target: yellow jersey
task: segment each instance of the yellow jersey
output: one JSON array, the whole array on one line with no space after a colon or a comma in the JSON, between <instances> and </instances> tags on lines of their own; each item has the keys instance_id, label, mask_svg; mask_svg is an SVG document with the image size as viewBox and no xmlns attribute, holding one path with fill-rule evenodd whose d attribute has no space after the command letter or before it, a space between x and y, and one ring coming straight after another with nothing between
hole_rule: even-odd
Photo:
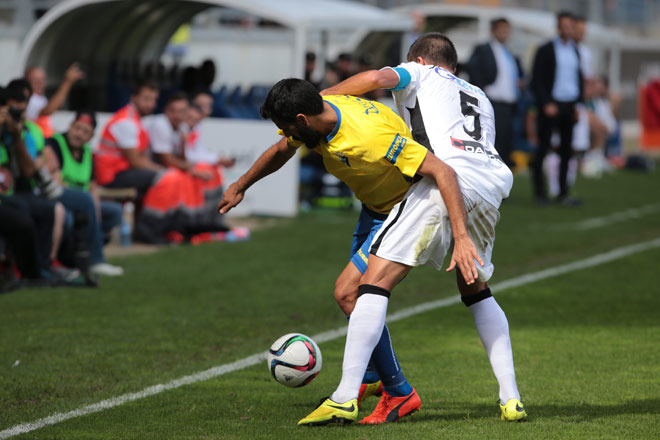
<instances>
[{"instance_id":1,"label":"yellow jersey","mask_svg":"<svg viewBox=\"0 0 660 440\"><path fill-rule=\"evenodd\" d=\"M402 119L386 106L380 103L348 95L323 96L324 101L331 105L337 116L337 123L334 130L313 149L323 156L323 161L327 171L348 185L360 201L369 209L386 215L396 203L400 202L412 183L414 177L428 150L414 140L410 131ZM289 137L289 143L297 147L304 144L299 141Z\"/></svg>"}]
</instances>

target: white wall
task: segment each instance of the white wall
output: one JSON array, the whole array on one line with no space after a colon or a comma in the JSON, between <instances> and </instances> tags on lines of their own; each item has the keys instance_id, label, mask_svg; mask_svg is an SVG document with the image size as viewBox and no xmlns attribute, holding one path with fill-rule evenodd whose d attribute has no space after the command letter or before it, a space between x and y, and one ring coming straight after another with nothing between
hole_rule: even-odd
<instances>
[{"instance_id":1,"label":"white wall","mask_svg":"<svg viewBox=\"0 0 660 440\"><path fill-rule=\"evenodd\" d=\"M0 63L0 85L6 85L9 81L15 77L16 73L15 64L18 57L20 41L17 37L2 37L0 40L0 59L3 59Z\"/></svg>"},{"instance_id":2,"label":"white wall","mask_svg":"<svg viewBox=\"0 0 660 440\"><path fill-rule=\"evenodd\" d=\"M276 128L270 121L224 119L213 118L203 121L201 129L201 143L210 150L217 151L227 157L235 157L237 161L235 166L224 171L226 186L233 182L248 169L265 150L279 140ZM291 217L296 216L298 207L299 161L297 154L280 170L257 183L247 191L243 202L229 214L233 216L264 215ZM73 112L60 111L53 115L52 123L55 131L66 131L73 117ZM98 143L102 128L112 114L100 112L97 116L98 127L91 144L95 147Z\"/></svg>"}]
</instances>

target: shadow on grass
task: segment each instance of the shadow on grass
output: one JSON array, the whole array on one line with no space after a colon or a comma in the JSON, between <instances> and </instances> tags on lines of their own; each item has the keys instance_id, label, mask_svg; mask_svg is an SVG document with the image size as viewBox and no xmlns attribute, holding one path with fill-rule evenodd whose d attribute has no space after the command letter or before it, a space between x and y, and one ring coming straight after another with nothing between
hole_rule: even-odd
<instances>
[{"instance_id":1,"label":"shadow on grass","mask_svg":"<svg viewBox=\"0 0 660 440\"><path fill-rule=\"evenodd\" d=\"M625 415L641 415L645 414L654 415L660 414L660 398L649 399L631 400L616 404L610 404L598 405L582 403L559 405L550 405L546 404L538 405L531 403L526 403L526 408L528 412L530 422L537 420L563 418L577 422L601 418L614 417ZM430 405L423 405L422 410L413 417L416 421L449 420L491 419L495 416L500 416L496 404L490 405L483 404L471 405L464 403L458 403L453 405L438 404L434 406Z\"/></svg>"}]
</instances>

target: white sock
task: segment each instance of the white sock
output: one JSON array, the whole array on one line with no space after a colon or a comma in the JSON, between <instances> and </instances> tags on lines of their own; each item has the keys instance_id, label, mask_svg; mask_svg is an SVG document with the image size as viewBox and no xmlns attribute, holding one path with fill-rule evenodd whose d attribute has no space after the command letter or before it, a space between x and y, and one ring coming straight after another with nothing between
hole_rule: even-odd
<instances>
[{"instance_id":1,"label":"white sock","mask_svg":"<svg viewBox=\"0 0 660 440\"><path fill-rule=\"evenodd\" d=\"M478 332L484 346L500 388L499 395L502 405L512 398L521 399L516 384L514 365L507 318L502 310L493 297L489 297L474 304L469 307L473 314Z\"/></svg>"},{"instance_id":2,"label":"white sock","mask_svg":"<svg viewBox=\"0 0 660 440\"><path fill-rule=\"evenodd\" d=\"M381 336L383 330L388 302L388 298L381 295L367 293L360 296L357 301L349 322L343 362L342 378L338 387L331 397L334 402L344 403L356 398L371 355Z\"/></svg>"}]
</instances>

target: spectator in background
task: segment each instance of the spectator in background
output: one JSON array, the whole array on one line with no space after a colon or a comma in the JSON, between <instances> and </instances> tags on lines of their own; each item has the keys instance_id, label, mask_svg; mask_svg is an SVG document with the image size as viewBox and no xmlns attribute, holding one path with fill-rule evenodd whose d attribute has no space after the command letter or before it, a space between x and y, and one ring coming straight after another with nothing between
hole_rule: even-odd
<instances>
[{"instance_id":1,"label":"spectator in background","mask_svg":"<svg viewBox=\"0 0 660 440\"><path fill-rule=\"evenodd\" d=\"M87 219L88 232L86 237L89 242L89 271L94 275L117 276L123 275L123 268L106 263L103 253L103 236L120 223L122 218L122 208L119 203L100 200L94 180L92 154L92 149L88 143L93 136L96 125L95 113L88 111L81 111L76 114L66 133L57 133L46 141L44 152L45 161L53 178L65 187L61 200L65 207L71 211L84 213Z\"/></svg>"},{"instance_id":2,"label":"spectator in background","mask_svg":"<svg viewBox=\"0 0 660 440\"><path fill-rule=\"evenodd\" d=\"M495 148L506 164L511 167L512 163L510 156L513 144L513 130L515 117L523 83L523 73L519 59L513 56L506 44L509 38L511 30L508 20L504 18L498 18L491 21L491 29L492 39L488 42L478 45L475 49L468 63L467 68L471 83L481 88L486 94L493 105L496 131Z\"/></svg>"},{"instance_id":3,"label":"spectator in background","mask_svg":"<svg viewBox=\"0 0 660 440\"><path fill-rule=\"evenodd\" d=\"M353 61L353 56L349 53L340 53L337 59L336 64L336 69L339 82L343 81L347 79L352 76L355 72Z\"/></svg>"},{"instance_id":4,"label":"spectator in background","mask_svg":"<svg viewBox=\"0 0 660 440\"><path fill-rule=\"evenodd\" d=\"M0 141L0 219L0 235L5 241L7 249L11 254L23 278L34 280L41 279L41 270L36 226L24 204L13 196L14 184L14 179L11 169L15 169L22 174L33 175L36 171L34 164L26 149L17 123L11 119L6 103L2 102L0 106L0 124L3 128L3 135ZM12 273L10 278L14 278ZM0 92L4 94L4 90Z\"/></svg>"},{"instance_id":5,"label":"spectator in background","mask_svg":"<svg viewBox=\"0 0 660 440\"><path fill-rule=\"evenodd\" d=\"M568 167L572 152L573 127L576 119L576 103L581 101L583 84L578 51L572 38L574 26L571 13L561 12L557 18L558 37L546 43L538 49L534 59L531 86L536 99L538 111L538 133L539 143L532 168L534 192L537 204L545 205L549 201L544 183L543 166L544 159L550 148L552 131L556 126L560 136L559 152L561 161L559 177L560 191L557 201L567 206L578 205L579 201L569 196L569 189L567 181Z\"/></svg>"},{"instance_id":6,"label":"spectator in background","mask_svg":"<svg viewBox=\"0 0 660 440\"><path fill-rule=\"evenodd\" d=\"M621 155L621 140L620 125L618 119L619 110L621 102L621 95L610 93L608 79L602 75L594 77L593 81L594 93L594 112L604 124L607 129L607 139L605 149L605 153L608 158Z\"/></svg>"},{"instance_id":7,"label":"spectator in background","mask_svg":"<svg viewBox=\"0 0 660 440\"><path fill-rule=\"evenodd\" d=\"M312 77L316 67L316 54L313 52L307 52L305 58L305 74L304 76L305 80L311 83L319 90L320 84L317 82L313 81Z\"/></svg>"},{"instance_id":8,"label":"spectator in background","mask_svg":"<svg viewBox=\"0 0 660 440\"><path fill-rule=\"evenodd\" d=\"M25 110L29 98L28 85L24 80L13 80L8 86L5 93L6 101L0 108L0 112L4 127L0 140L0 166L9 171L12 184L5 192L2 201L20 211L24 217L30 217L36 226L40 273L42 277L58 280L70 281L79 276L81 272L63 267L56 259L64 232L66 212L63 205L53 200L62 194L62 189L53 180L44 166L41 156L43 148L43 137L38 128L30 130L25 127ZM43 194L46 198L39 196Z\"/></svg>"},{"instance_id":9,"label":"spectator in background","mask_svg":"<svg viewBox=\"0 0 660 440\"><path fill-rule=\"evenodd\" d=\"M95 174L98 184L111 188L135 188L141 198L153 184L158 172L165 168L152 161L149 155L149 135L142 123L142 117L151 114L155 108L159 90L154 82L141 82L135 87L129 103L113 115L103 129L98 151L95 158Z\"/></svg>"},{"instance_id":10,"label":"spectator in background","mask_svg":"<svg viewBox=\"0 0 660 440\"><path fill-rule=\"evenodd\" d=\"M27 69L25 76L30 85L32 92L28 106L26 111L28 119L37 123L42 129L44 137L50 137L54 133L50 119L50 115L61 108L67 98L70 91L74 84L81 79L84 78L84 74L77 63L73 63L65 72L63 81L53 96L49 100L45 95L45 91L47 84L47 78L46 73L43 68L37 66L33 66Z\"/></svg>"},{"instance_id":11,"label":"spectator in background","mask_svg":"<svg viewBox=\"0 0 660 440\"><path fill-rule=\"evenodd\" d=\"M178 94L169 98L164 115L158 115L146 125L150 135L152 148L156 157L167 167L165 172L160 174L156 183L148 190L143 203L143 209L136 223L136 235L144 241L158 243L166 241L180 243L186 241L194 243L202 241L213 241L217 238L212 234L208 240L201 240L199 234L224 233L229 230L222 218L217 215L216 208L217 199L222 196L222 176L218 166L219 158L208 152L201 158L194 158L193 147L188 150L188 141L193 138L198 141L197 125L212 109L212 99L207 93L199 93L195 99L197 103L189 106L184 94ZM190 150L192 157L188 156Z\"/></svg>"},{"instance_id":12,"label":"spectator in background","mask_svg":"<svg viewBox=\"0 0 660 440\"><path fill-rule=\"evenodd\" d=\"M199 76L198 85L194 93L201 92L211 93L212 86L215 80L217 73L217 69L214 61L210 59L205 59L200 66L199 71Z\"/></svg>"},{"instance_id":13,"label":"spectator in background","mask_svg":"<svg viewBox=\"0 0 660 440\"><path fill-rule=\"evenodd\" d=\"M197 120L193 126L195 126L204 119L205 119L211 116L213 109L214 100L211 94L207 92L199 92L194 94L191 101L193 105L197 107L201 112L201 119ZM189 111L185 114L188 116L191 114ZM189 123L187 127L190 127ZM190 107L187 109L190 110Z\"/></svg>"},{"instance_id":14,"label":"spectator in background","mask_svg":"<svg viewBox=\"0 0 660 440\"><path fill-rule=\"evenodd\" d=\"M199 67L189 66L183 70L181 82L181 90L190 95L200 92L204 92L211 93L211 89L217 74L217 69L214 61L210 59L207 59L203 61Z\"/></svg>"},{"instance_id":15,"label":"spectator in background","mask_svg":"<svg viewBox=\"0 0 660 440\"><path fill-rule=\"evenodd\" d=\"M199 122L210 114L213 104L212 97L206 93L197 93L191 109L187 97L184 93L176 93L169 98L164 113L153 117L146 126L150 137L152 153L158 162L167 167L178 169L202 180L208 181L214 178L214 174L211 170L194 166L198 163L208 163L212 165L233 165L233 162L221 161L216 155L203 149L198 141L199 135L197 131ZM188 146L186 142L194 137L195 141ZM194 162L188 159L189 154ZM194 131L193 136L189 135ZM190 151L186 151L189 146Z\"/></svg>"},{"instance_id":16,"label":"spectator in background","mask_svg":"<svg viewBox=\"0 0 660 440\"><path fill-rule=\"evenodd\" d=\"M200 141L201 134L200 130L202 121L210 116L210 112L213 105L213 99L211 95L202 92L195 95L192 100L192 105L189 106L186 116L185 132L187 133L186 137L185 156L192 164L209 164L216 167L226 168L230 168L234 166L236 161L234 158L221 157L218 153L208 150Z\"/></svg>"},{"instance_id":17,"label":"spectator in background","mask_svg":"<svg viewBox=\"0 0 660 440\"><path fill-rule=\"evenodd\" d=\"M185 141L185 134L182 128L188 109L188 99L186 94L182 92L177 92L170 96L167 101L165 106L164 113L154 116L145 126L149 134L150 142L150 148L155 161L167 167L175 167L188 172L192 166L182 158Z\"/></svg>"}]
</instances>

